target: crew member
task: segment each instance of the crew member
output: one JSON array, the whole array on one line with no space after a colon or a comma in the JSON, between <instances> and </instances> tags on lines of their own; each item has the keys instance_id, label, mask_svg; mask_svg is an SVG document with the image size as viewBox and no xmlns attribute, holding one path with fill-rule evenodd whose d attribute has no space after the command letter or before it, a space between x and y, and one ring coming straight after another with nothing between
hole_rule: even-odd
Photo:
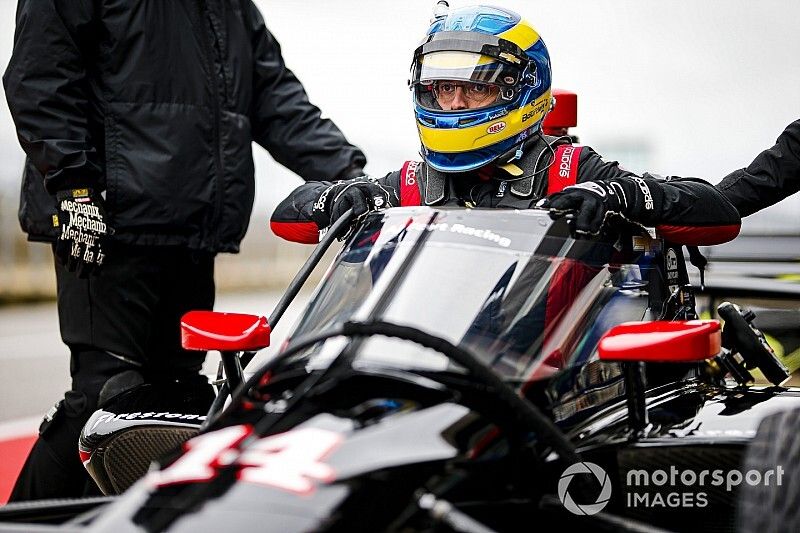
<instances>
[{"instance_id":1,"label":"crew member","mask_svg":"<svg viewBox=\"0 0 800 533\"><path fill-rule=\"evenodd\" d=\"M762 152L745 168L737 170L728 175L716 186L737 209L742 218L778 202L800 190L800 120L796 120L787 126L778 138L774 146Z\"/></svg>"},{"instance_id":2,"label":"crew member","mask_svg":"<svg viewBox=\"0 0 800 533\"><path fill-rule=\"evenodd\" d=\"M275 159L307 180L343 179L361 175L366 158L308 99L303 86L283 62L279 45L251 0L142 0L119 2L88 0L19 0L13 53L4 78L7 100L26 156L19 218L30 240L54 242L61 337L71 351L72 388L42 422L38 438L11 495L11 500L76 497L92 491L92 483L78 458L77 441L84 423L99 404L143 382L195 381L205 354L181 350L179 320L187 310L212 308L214 301L213 263L218 252L236 253L247 228L254 198L253 140L266 148Z\"/></svg>"}]
</instances>

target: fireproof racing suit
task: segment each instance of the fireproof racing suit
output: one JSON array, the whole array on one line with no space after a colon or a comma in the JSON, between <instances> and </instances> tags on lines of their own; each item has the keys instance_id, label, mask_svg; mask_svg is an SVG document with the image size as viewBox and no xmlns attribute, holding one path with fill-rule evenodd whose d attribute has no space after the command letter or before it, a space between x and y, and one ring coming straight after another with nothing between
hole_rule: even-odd
<instances>
[{"instance_id":1,"label":"fireproof racing suit","mask_svg":"<svg viewBox=\"0 0 800 533\"><path fill-rule=\"evenodd\" d=\"M376 181L390 191L388 203L393 206L457 206L526 209L534 206L541 197L561 191L565 186L591 181L638 177L613 162L605 162L591 147L557 143L556 139L545 137L529 148L515 167L508 168L511 172L496 166L483 167L477 171L458 175L440 173L421 162L407 162L400 171L393 172ZM696 245L726 242L738 234L740 219L736 211L713 186L700 180L676 178L658 183L663 193L660 233L676 244ZM516 329L509 334L509 342L524 345L541 333L546 340L550 332L550 325L558 323L559 318L599 270L589 262L571 260L559 264L552 274L546 300L529 311ZM292 241L308 243L318 242L319 229L313 213L314 206L330 183L308 183L299 187L277 207L272 216L271 227L277 235ZM562 354L555 352L544 357L544 367L560 368L564 363ZM532 262L525 275L539 277L545 264Z\"/></svg>"},{"instance_id":2,"label":"fireproof racing suit","mask_svg":"<svg viewBox=\"0 0 800 533\"><path fill-rule=\"evenodd\" d=\"M748 167L734 171L722 180L717 187L737 209L743 218L776 203L800 190L800 119L788 125L778 138L775 145L759 154Z\"/></svg>"},{"instance_id":3,"label":"fireproof racing suit","mask_svg":"<svg viewBox=\"0 0 800 533\"><path fill-rule=\"evenodd\" d=\"M535 142L513 167L488 166L469 173L449 174L439 172L422 162L408 161L401 170L390 173L376 181L392 192L388 202L390 206L411 206L416 205L509 208L523 209L532 207L542 198L572 184L621 178L639 178L635 174L623 169L615 162L604 161L591 147L560 143L557 139L545 136ZM691 178L672 178L658 181L664 193L663 205L658 228L662 235L678 244L716 244L733 239L739 232L740 217L721 193L702 180ZM332 182L317 182L301 185L279 204L271 217L271 227L274 233L288 240L305 243L317 243L320 229L312 216L313 204ZM648 174L646 179L657 179Z\"/></svg>"}]
</instances>

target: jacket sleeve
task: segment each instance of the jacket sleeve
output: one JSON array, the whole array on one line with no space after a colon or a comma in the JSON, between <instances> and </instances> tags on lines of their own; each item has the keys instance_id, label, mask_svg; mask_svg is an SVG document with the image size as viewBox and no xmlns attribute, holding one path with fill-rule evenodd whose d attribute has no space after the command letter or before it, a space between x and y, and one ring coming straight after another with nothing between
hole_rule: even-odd
<instances>
[{"instance_id":1,"label":"jacket sleeve","mask_svg":"<svg viewBox=\"0 0 800 533\"><path fill-rule=\"evenodd\" d=\"M310 102L301 83L283 61L280 45L267 28L260 13L251 0L247 0L244 4L249 11L246 18L250 27L254 58L254 100L251 116L254 139L267 150L279 162L306 180L320 180L355 177L366 164L366 158L362 151L349 143L337 126L329 119L322 118L320 110Z\"/></svg>"},{"instance_id":2,"label":"jacket sleeve","mask_svg":"<svg viewBox=\"0 0 800 533\"><path fill-rule=\"evenodd\" d=\"M88 126L88 85L85 62L88 39L95 35L92 0L19 0L12 56L3 78L8 105L15 123L20 144L33 164L44 175L46 188L51 195L62 189L88 186L102 189L102 164Z\"/></svg>"},{"instance_id":3,"label":"jacket sleeve","mask_svg":"<svg viewBox=\"0 0 800 533\"><path fill-rule=\"evenodd\" d=\"M277 206L270 219L271 230L278 236L289 241L307 244L315 244L319 242L319 233L321 229L312 218L312 210L314 203L323 191L335 183L330 181L317 181L304 183L298 187ZM377 180L380 184L398 191L400 190L400 171L395 171Z\"/></svg>"},{"instance_id":4,"label":"jacket sleeve","mask_svg":"<svg viewBox=\"0 0 800 533\"><path fill-rule=\"evenodd\" d=\"M760 210L776 203L800 190L800 119L788 125L778 138L774 146L760 153L748 167L734 171L722 180L717 187L736 208L742 217L748 216Z\"/></svg>"},{"instance_id":5,"label":"jacket sleeve","mask_svg":"<svg viewBox=\"0 0 800 533\"><path fill-rule=\"evenodd\" d=\"M684 178L672 176L666 179L645 173L640 176L623 169L615 162L606 162L590 148L584 147L581 154L577 182L583 182L593 180L608 180L621 177L636 178L643 182L656 206L651 216L646 220L636 220L646 225L654 226L659 234L674 243L692 246L706 246L724 243L734 239L739 234L741 219L736 209L721 192L708 182L695 178Z\"/></svg>"}]
</instances>

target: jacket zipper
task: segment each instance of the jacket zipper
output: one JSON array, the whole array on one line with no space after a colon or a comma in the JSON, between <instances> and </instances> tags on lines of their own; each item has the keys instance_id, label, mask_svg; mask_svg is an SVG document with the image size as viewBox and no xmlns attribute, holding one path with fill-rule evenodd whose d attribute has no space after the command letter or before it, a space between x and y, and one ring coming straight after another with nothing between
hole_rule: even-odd
<instances>
[{"instance_id":1,"label":"jacket zipper","mask_svg":"<svg viewBox=\"0 0 800 533\"><path fill-rule=\"evenodd\" d=\"M220 232L223 203L222 198L222 183L223 177L221 137L221 99L223 95L221 94L216 71L215 54L213 50L215 35L211 26L212 22L209 17L213 16L206 0L199 0L198 5L201 16L200 23L203 29L205 54L208 72L215 97L212 105L214 117L213 131L214 153L214 158L216 170L215 177L215 193L216 199L213 220L214 230L212 248L216 249L220 243Z\"/></svg>"}]
</instances>

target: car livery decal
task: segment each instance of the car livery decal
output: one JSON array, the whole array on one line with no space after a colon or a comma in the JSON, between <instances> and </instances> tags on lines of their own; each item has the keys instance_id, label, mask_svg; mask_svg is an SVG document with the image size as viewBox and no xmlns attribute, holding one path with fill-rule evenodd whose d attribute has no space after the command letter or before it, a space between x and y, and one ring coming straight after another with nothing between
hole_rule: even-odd
<instances>
[{"instance_id":1,"label":"car livery decal","mask_svg":"<svg viewBox=\"0 0 800 533\"><path fill-rule=\"evenodd\" d=\"M133 413L124 413L118 414L108 413L100 415L94 422L91 428L92 431L96 429L98 425L108 423L119 420L142 420L147 421L154 420L187 421L185 420L200 421L205 421L206 415L173 413L167 412L135 412Z\"/></svg>"},{"instance_id":2,"label":"car livery decal","mask_svg":"<svg viewBox=\"0 0 800 533\"><path fill-rule=\"evenodd\" d=\"M252 434L252 427L240 424L196 437L184 444L185 453L165 469L148 474L148 482L155 487L163 487L178 484L207 481L213 479L222 468L232 467L237 469L237 478L243 482L274 487L300 495L310 495L316 490L316 482L331 483L336 477L333 468L322 461L345 440L341 434L316 428L302 428L259 439L240 450L239 445Z\"/></svg>"}]
</instances>

